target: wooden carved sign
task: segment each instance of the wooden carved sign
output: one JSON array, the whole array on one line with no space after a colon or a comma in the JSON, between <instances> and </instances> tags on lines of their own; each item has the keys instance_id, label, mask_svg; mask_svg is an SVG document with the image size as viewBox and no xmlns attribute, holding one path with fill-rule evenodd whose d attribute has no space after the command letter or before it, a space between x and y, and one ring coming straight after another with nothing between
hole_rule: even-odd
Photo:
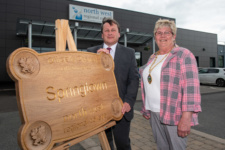
<instances>
[{"instance_id":1,"label":"wooden carved sign","mask_svg":"<svg viewBox=\"0 0 225 150\"><path fill-rule=\"evenodd\" d=\"M103 53L97 54L85 52L71 51L61 51L42 53L40 54L33 50L28 48L19 48L10 55L7 61L7 67L9 75L16 83L17 100L22 122L22 125L18 134L18 137L20 145L23 149L51 149L55 143L57 143L78 137L93 131L111 120L120 120L122 116L121 110L122 106L122 102L119 96L116 82L114 74L114 64L111 56Z\"/></svg>"}]
</instances>

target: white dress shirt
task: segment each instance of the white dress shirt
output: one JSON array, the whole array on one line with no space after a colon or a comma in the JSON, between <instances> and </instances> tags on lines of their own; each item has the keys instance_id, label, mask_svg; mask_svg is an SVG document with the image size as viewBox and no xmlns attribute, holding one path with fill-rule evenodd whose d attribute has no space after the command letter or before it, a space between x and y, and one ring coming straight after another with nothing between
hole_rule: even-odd
<instances>
[{"instance_id":1,"label":"white dress shirt","mask_svg":"<svg viewBox=\"0 0 225 150\"><path fill-rule=\"evenodd\" d=\"M116 47L118 43L115 44L110 47L111 48L110 53L110 54L114 60L115 53L116 51ZM107 49L109 46L107 46L104 42L103 48Z\"/></svg>"}]
</instances>

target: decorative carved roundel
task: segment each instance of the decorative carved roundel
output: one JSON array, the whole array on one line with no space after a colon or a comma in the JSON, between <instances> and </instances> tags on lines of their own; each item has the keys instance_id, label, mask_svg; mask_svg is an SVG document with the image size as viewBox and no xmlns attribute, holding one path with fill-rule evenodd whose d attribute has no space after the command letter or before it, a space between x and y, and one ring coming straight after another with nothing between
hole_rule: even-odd
<instances>
[{"instance_id":1,"label":"decorative carved roundel","mask_svg":"<svg viewBox=\"0 0 225 150\"><path fill-rule=\"evenodd\" d=\"M41 121L37 121L37 122L32 123L27 129L25 132L25 137L24 135L25 141L24 139L27 148L29 149L36 150L44 149L48 147L51 141L52 137L52 132L50 126L45 122Z\"/></svg>"},{"instance_id":2,"label":"decorative carved roundel","mask_svg":"<svg viewBox=\"0 0 225 150\"><path fill-rule=\"evenodd\" d=\"M111 70L111 69L113 65L113 64L111 60L110 55L106 54L102 54L101 57L101 62L103 66L107 71Z\"/></svg>"},{"instance_id":3,"label":"decorative carved roundel","mask_svg":"<svg viewBox=\"0 0 225 150\"><path fill-rule=\"evenodd\" d=\"M38 58L33 54L29 52L25 51L24 51L17 53L15 56L15 58L13 62L13 65L15 72L19 77L24 78L28 78L33 77L37 75L40 69L40 66Z\"/></svg>"}]
</instances>

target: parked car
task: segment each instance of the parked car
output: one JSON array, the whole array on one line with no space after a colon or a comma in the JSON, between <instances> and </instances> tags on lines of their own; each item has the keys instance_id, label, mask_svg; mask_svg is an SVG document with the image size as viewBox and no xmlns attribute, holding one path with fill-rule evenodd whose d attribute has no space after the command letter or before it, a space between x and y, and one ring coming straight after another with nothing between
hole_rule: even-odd
<instances>
[{"instance_id":1,"label":"parked car","mask_svg":"<svg viewBox=\"0 0 225 150\"><path fill-rule=\"evenodd\" d=\"M199 79L201 84L215 84L220 87L221 87L225 86L225 68L198 68L199 72Z\"/></svg>"}]
</instances>

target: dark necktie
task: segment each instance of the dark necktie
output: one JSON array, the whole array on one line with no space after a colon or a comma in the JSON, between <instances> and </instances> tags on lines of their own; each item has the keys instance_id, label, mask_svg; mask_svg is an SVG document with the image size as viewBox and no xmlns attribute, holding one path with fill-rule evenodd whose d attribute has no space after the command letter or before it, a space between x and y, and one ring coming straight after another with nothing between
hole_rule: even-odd
<instances>
[{"instance_id":1,"label":"dark necktie","mask_svg":"<svg viewBox=\"0 0 225 150\"><path fill-rule=\"evenodd\" d=\"M111 49L109 46L107 49L107 51L108 49L110 54Z\"/></svg>"}]
</instances>

